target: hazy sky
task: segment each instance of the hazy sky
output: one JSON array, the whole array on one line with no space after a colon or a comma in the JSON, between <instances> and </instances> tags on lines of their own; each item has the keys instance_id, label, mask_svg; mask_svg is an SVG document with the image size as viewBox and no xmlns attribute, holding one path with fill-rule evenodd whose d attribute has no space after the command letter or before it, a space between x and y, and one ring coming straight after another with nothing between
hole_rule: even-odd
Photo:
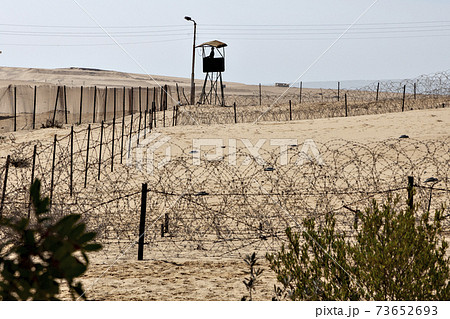
<instances>
[{"instance_id":1,"label":"hazy sky","mask_svg":"<svg viewBox=\"0 0 450 319\"><path fill-rule=\"evenodd\" d=\"M191 68L193 23L183 20L184 15L190 15L198 24L198 43L216 39L227 43L224 80L251 83L294 82L307 70L300 80L311 81L401 79L450 69L450 0L379 0L362 16L375 0L276 0L227 1L205 0L124 1L110 0L15 0L2 2L0 13L0 66L52 68L79 66L149 74L189 77ZM196 54L196 78L202 78L200 52ZM334 46L330 47L359 16L358 21ZM124 47L125 53L104 31L108 32ZM78 6L76 1L90 14ZM320 57L317 63L310 67Z\"/></svg>"}]
</instances>

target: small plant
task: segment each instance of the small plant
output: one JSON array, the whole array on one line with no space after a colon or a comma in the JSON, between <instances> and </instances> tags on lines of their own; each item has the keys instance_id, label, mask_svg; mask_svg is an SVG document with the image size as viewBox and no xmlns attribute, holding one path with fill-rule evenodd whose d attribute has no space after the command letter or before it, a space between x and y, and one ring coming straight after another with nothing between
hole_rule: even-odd
<instances>
[{"instance_id":1,"label":"small plant","mask_svg":"<svg viewBox=\"0 0 450 319\"><path fill-rule=\"evenodd\" d=\"M245 272L250 276L247 278L245 278L243 282L249 294L248 296L243 296L241 300L242 301L252 301L253 299L253 294L255 291L255 289L258 279L263 272L263 270L259 268L258 269L254 268L257 266L258 258L257 259L256 254L255 252L251 255L246 255L244 259L244 260L249 267L249 272Z\"/></svg>"},{"instance_id":2,"label":"small plant","mask_svg":"<svg viewBox=\"0 0 450 319\"><path fill-rule=\"evenodd\" d=\"M62 128L62 124L57 121L53 121L49 119L47 119L45 124L43 123L41 127L42 128Z\"/></svg>"},{"instance_id":3,"label":"small plant","mask_svg":"<svg viewBox=\"0 0 450 319\"><path fill-rule=\"evenodd\" d=\"M30 166L30 164L29 160L25 158L15 157L11 157L10 159L10 163L13 167L20 168L25 168Z\"/></svg>"},{"instance_id":4,"label":"small plant","mask_svg":"<svg viewBox=\"0 0 450 319\"><path fill-rule=\"evenodd\" d=\"M75 280L86 271L89 261L86 253L101 250L101 245L92 242L96 234L92 232L86 232L86 225L80 221L81 216L77 214L70 214L53 223L48 216L49 210L49 198L41 198L40 189L40 181L36 179L30 190L32 203L37 223L31 224L29 218L21 218L17 220L10 218L0 218L0 229L9 234L8 239L0 244L0 300L56 300L60 292L60 286L65 280L73 300L77 296L86 300L86 297L81 282Z\"/></svg>"}]
</instances>

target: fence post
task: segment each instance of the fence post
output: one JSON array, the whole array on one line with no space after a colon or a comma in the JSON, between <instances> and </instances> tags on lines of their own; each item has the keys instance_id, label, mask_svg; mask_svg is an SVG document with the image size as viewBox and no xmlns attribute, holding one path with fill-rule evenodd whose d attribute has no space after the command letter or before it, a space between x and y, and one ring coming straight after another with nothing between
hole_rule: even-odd
<instances>
[{"instance_id":1,"label":"fence post","mask_svg":"<svg viewBox=\"0 0 450 319\"><path fill-rule=\"evenodd\" d=\"M299 102L301 105L302 101L302 88L303 84L302 86L302 81L300 82L299 95Z\"/></svg>"},{"instance_id":2,"label":"fence post","mask_svg":"<svg viewBox=\"0 0 450 319\"><path fill-rule=\"evenodd\" d=\"M100 142L99 157L98 174L98 180L100 180L101 170L102 151L103 138L104 124L103 120L102 119L101 126L101 131Z\"/></svg>"},{"instance_id":3,"label":"fence post","mask_svg":"<svg viewBox=\"0 0 450 319\"><path fill-rule=\"evenodd\" d=\"M164 232L167 233L169 232L169 214L166 213L165 215L164 226Z\"/></svg>"},{"instance_id":4,"label":"fence post","mask_svg":"<svg viewBox=\"0 0 450 319\"><path fill-rule=\"evenodd\" d=\"M152 111L154 126L155 129L157 126L157 119L156 104L155 102L152 102L152 106L153 112Z\"/></svg>"},{"instance_id":5,"label":"fence post","mask_svg":"<svg viewBox=\"0 0 450 319\"><path fill-rule=\"evenodd\" d=\"M141 94L142 96L141 90L141 86L139 86L139 111L141 114L142 110L142 103Z\"/></svg>"},{"instance_id":6,"label":"fence post","mask_svg":"<svg viewBox=\"0 0 450 319\"><path fill-rule=\"evenodd\" d=\"M126 88L124 86L123 88L123 107L122 120L121 137L121 141L120 160L120 164L122 164L123 160L123 156L124 138L125 120L125 104L126 100L125 96L126 92Z\"/></svg>"},{"instance_id":7,"label":"fence post","mask_svg":"<svg viewBox=\"0 0 450 319\"><path fill-rule=\"evenodd\" d=\"M10 155L7 156L7 157L5 169L5 175L3 187L2 196L0 206L0 218L2 218L2 213L4 205L4 202L6 194L7 181L9 168L10 162Z\"/></svg>"},{"instance_id":8,"label":"fence post","mask_svg":"<svg viewBox=\"0 0 450 319\"><path fill-rule=\"evenodd\" d=\"M417 83L414 83L414 100L416 100L416 95Z\"/></svg>"},{"instance_id":9,"label":"fence post","mask_svg":"<svg viewBox=\"0 0 450 319\"><path fill-rule=\"evenodd\" d=\"M139 230L138 251L138 261L143 260L144 245L145 229L146 210L147 202L147 183L143 184L142 183L141 204L141 208L140 219Z\"/></svg>"},{"instance_id":10,"label":"fence post","mask_svg":"<svg viewBox=\"0 0 450 319\"><path fill-rule=\"evenodd\" d=\"M291 100L289 100L289 116L291 122L292 120L292 107Z\"/></svg>"},{"instance_id":11,"label":"fence post","mask_svg":"<svg viewBox=\"0 0 450 319\"><path fill-rule=\"evenodd\" d=\"M106 85L105 90L105 96L104 111L103 121L106 122L107 106L108 89L108 88Z\"/></svg>"},{"instance_id":12,"label":"fence post","mask_svg":"<svg viewBox=\"0 0 450 319\"><path fill-rule=\"evenodd\" d=\"M85 189L87 185L87 180L88 164L89 156L90 138L91 124L88 124L88 132L87 141L86 158L85 174L84 187Z\"/></svg>"},{"instance_id":13,"label":"fence post","mask_svg":"<svg viewBox=\"0 0 450 319\"><path fill-rule=\"evenodd\" d=\"M79 113L80 111L79 118L79 125L81 125L82 121L82 112L83 96L83 92L84 88L85 87L81 86L80 93L80 102Z\"/></svg>"},{"instance_id":14,"label":"fence post","mask_svg":"<svg viewBox=\"0 0 450 319\"><path fill-rule=\"evenodd\" d=\"M377 85L376 100L377 103L379 99L379 92L380 86L380 82L378 82Z\"/></svg>"},{"instance_id":15,"label":"fence post","mask_svg":"<svg viewBox=\"0 0 450 319\"><path fill-rule=\"evenodd\" d=\"M347 98L347 94L345 94L345 117L349 116L348 115L348 105Z\"/></svg>"},{"instance_id":16,"label":"fence post","mask_svg":"<svg viewBox=\"0 0 450 319\"><path fill-rule=\"evenodd\" d=\"M414 177L412 176L408 176L408 188L407 186L408 196L407 204L412 212L414 205L414 199L413 201L414 193Z\"/></svg>"},{"instance_id":17,"label":"fence post","mask_svg":"<svg viewBox=\"0 0 450 319\"><path fill-rule=\"evenodd\" d=\"M70 195L72 198L73 192L73 151L74 137L74 133L73 124L71 127L71 131L70 136L71 134L70 141L70 181L69 185L70 191Z\"/></svg>"},{"instance_id":18,"label":"fence post","mask_svg":"<svg viewBox=\"0 0 450 319\"><path fill-rule=\"evenodd\" d=\"M179 107L177 104L175 112L175 126L177 126L178 111Z\"/></svg>"},{"instance_id":19,"label":"fence post","mask_svg":"<svg viewBox=\"0 0 450 319\"><path fill-rule=\"evenodd\" d=\"M117 118L116 117L116 95L117 91L116 93L116 88L114 88L113 92L114 96L113 103L113 119Z\"/></svg>"},{"instance_id":20,"label":"fence post","mask_svg":"<svg viewBox=\"0 0 450 319\"><path fill-rule=\"evenodd\" d=\"M132 135L133 119L133 112L131 116L130 127L129 139L128 152L127 159L129 159L131 155L131 147Z\"/></svg>"},{"instance_id":21,"label":"fence post","mask_svg":"<svg viewBox=\"0 0 450 319\"><path fill-rule=\"evenodd\" d=\"M14 86L14 132L16 131L17 127L17 88L18 87Z\"/></svg>"},{"instance_id":22,"label":"fence post","mask_svg":"<svg viewBox=\"0 0 450 319\"><path fill-rule=\"evenodd\" d=\"M234 101L233 105L234 113L234 121L236 125L237 122L237 115L236 104Z\"/></svg>"},{"instance_id":23,"label":"fence post","mask_svg":"<svg viewBox=\"0 0 450 319\"><path fill-rule=\"evenodd\" d=\"M176 83L176 88L177 94L178 102L181 102L180 96L178 83Z\"/></svg>"},{"instance_id":24,"label":"fence post","mask_svg":"<svg viewBox=\"0 0 450 319\"><path fill-rule=\"evenodd\" d=\"M139 113L138 129L137 144L138 146L139 144L140 136L141 126L142 116L142 112Z\"/></svg>"},{"instance_id":25,"label":"fence post","mask_svg":"<svg viewBox=\"0 0 450 319\"><path fill-rule=\"evenodd\" d=\"M175 126L175 106L173 106L172 119L172 127Z\"/></svg>"},{"instance_id":26,"label":"fence post","mask_svg":"<svg viewBox=\"0 0 450 319\"><path fill-rule=\"evenodd\" d=\"M146 110L148 114L149 104L149 87L146 87Z\"/></svg>"},{"instance_id":27,"label":"fence post","mask_svg":"<svg viewBox=\"0 0 450 319\"><path fill-rule=\"evenodd\" d=\"M146 139L147 125L147 110L148 109L144 110L144 139Z\"/></svg>"},{"instance_id":28,"label":"fence post","mask_svg":"<svg viewBox=\"0 0 450 319\"><path fill-rule=\"evenodd\" d=\"M59 95L60 90L60 86L58 86L57 89L57 93L55 103L53 116L52 123L54 127L55 122L57 107Z\"/></svg>"},{"instance_id":29,"label":"fence post","mask_svg":"<svg viewBox=\"0 0 450 319\"><path fill-rule=\"evenodd\" d=\"M33 184L34 180L35 171L35 167L37 151L37 145L34 145L33 154L32 166L31 177L31 182L30 186ZM27 218L30 219L31 207L31 193L30 196L28 208L28 213Z\"/></svg>"},{"instance_id":30,"label":"fence post","mask_svg":"<svg viewBox=\"0 0 450 319\"><path fill-rule=\"evenodd\" d=\"M406 85L404 85L403 90L402 106L402 112L404 112L405 102L406 89Z\"/></svg>"},{"instance_id":31,"label":"fence post","mask_svg":"<svg viewBox=\"0 0 450 319\"><path fill-rule=\"evenodd\" d=\"M53 196L54 182L54 173L55 167L56 153L57 137L57 136L56 133L54 137L53 150L52 167L51 172L51 176L50 195L50 199L49 197L50 203L50 208L52 205Z\"/></svg>"},{"instance_id":32,"label":"fence post","mask_svg":"<svg viewBox=\"0 0 450 319\"><path fill-rule=\"evenodd\" d=\"M165 127L165 121L166 115L165 117L166 113L165 105L163 105L163 127Z\"/></svg>"},{"instance_id":33,"label":"fence post","mask_svg":"<svg viewBox=\"0 0 450 319\"><path fill-rule=\"evenodd\" d=\"M68 113L67 106L67 100L66 87L64 84L63 88L64 100L64 104L65 120L65 124L68 124L68 115L67 117Z\"/></svg>"},{"instance_id":34,"label":"fence post","mask_svg":"<svg viewBox=\"0 0 450 319\"><path fill-rule=\"evenodd\" d=\"M34 88L34 92L33 109L33 114L32 127L33 131L35 129L36 115L37 98L37 87L35 84Z\"/></svg>"},{"instance_id":35,"label":"fence post","mask_svg":"<svg viewBox=\"0 0 450 319\"><path fill-rule=\"evenodd\" d=\"M93 110L93 121L91 122L95 123L96 115L95 117L96 113L96 109L97 93L97 88L98 87L94 86L94 93Z\"/></svg>"},{"instance_id":36,"label":"fence post","mask_svg":"<svg viewBox=\"0 0 450 319\"><path fill-rule=\"evenodd\" d=\"M339 103L340 99L340 82L338 82L338 89L337 100Z\"/></svg>"},{"instance_id":37,"label":"fence post","mask_svg":"<svg viewBox=\"0 0 450 319\"><path fill-rule=\"evenodd\" d=\"M114 116L113 120L113 124L112 139L112 150L111 157L112 155L111 162L111 172L113 172L114 166L114 160L115 142L115 125L116 119Z\"/></svg>"},{"instance_id":38,"label":"fence post","mask_svg":"<svg viewBox=\"0 0 450 319\"><path fill-rule=\"evenodd\" d=\"M262 103L262 90L261 83L259 83L259 104L261 107Z\"/></svg>"}]
</instances>

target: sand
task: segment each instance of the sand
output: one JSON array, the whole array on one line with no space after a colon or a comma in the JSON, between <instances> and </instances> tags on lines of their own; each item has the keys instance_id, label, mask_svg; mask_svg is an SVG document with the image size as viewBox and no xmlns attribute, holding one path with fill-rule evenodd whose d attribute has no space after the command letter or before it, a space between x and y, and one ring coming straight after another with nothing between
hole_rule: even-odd
<instances>
[{"instance_id":1,"label":"sand","mask_svg":"<svg viewBox=\"0 0 450 319\"><path fill-rule=\"evenodd\" d=\"M171 257L166 259L153 259L148 257L142 261L136 261L136 246L131 246L129 251L125 254L112 251L91 255L92 261L88 271L82 278L89 300L239 300L247 293L243 282L247 266L242 259L218 258L208 257L188 259ZM194 139L204 138L221 140L227 146L230 140L237 140L238 146L242 139L248 139L254 144L261 139L265 139L264 149L277 148L270 145L270 139L296 139L300 145L306 138L322 143L340 139L361 142L379 142L405 135L418 141L435 140L444 140L450 138L450 108L419 110L396 113L278 122L273 122L180 126L163 128L159 125L155 131L169 137L174 143L184 149L190 149ZM49 71L0 68L0 83L12 83L12 80L22 83L48 82L55 83L69 83L75 85L94 85L100 83L104 85L124 84L115 72L104 72L100 78L98 72L93 77L88 70L74 70L80 74L71 75L70 80L64 76L64 70L55 70ZM70 133L70 127L66 126L61 129L44 129L0 134L3 138L0 145L0 158L3 162L7 155L14 151L18 144L38 141L45 145L51 145L54 135L64 136ZM275 274L271 272L265 260L261 254L261 266L264 270L263 277L256 290L255 300L270 300L273 295L273 286L276 282ZM253 94L257 87L230 83L230 87ZM145 76L133 75L128 80L128 85L138 85L146 82ZM188 79L174 79L167 77L159 77L168 83L175 81L188 85ZM83 130L87 125L80 125L76 130ZM61 296L66 299L70 297L66 293ZM274 93L281 88L274 88ZM147 251L153 248L146 246Z\"/></svg>"}]
</instances>

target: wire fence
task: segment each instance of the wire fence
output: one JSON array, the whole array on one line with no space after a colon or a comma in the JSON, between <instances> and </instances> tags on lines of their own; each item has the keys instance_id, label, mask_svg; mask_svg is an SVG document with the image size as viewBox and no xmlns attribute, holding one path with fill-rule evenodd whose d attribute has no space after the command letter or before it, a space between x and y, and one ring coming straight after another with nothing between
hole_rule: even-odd
<instances>
[{"instance_id":1,"label":"wire fence","mask_svg":"<svg viewBox=\"0 0 450 319\"><path fill-rule=\"evenodd\" d=\"M262 121L280 121L378 114L411 110L449 107L450 99L450 75L447 71L408 80L375 82L365 87L341 89L338 83L335 89L319 89L288 88L281 96L279 91L270 90L257 92L225 91L226 105L235 108L206 105L187 106L190 97L185 94L183 86L146 87L73 87L45 85L31 86L27 85L0 87L0 132L34 129L44 127L68 124L97 123L137 113L177 109L176 125L220 124Z\"/></svg>"},{"instance_id":2,"label":"wire fence","mask_svg":"<svg viewBox=\"0 0 450 319\"><path fill-rule=\"evenodd\" d=\"M236 257L251 251L268 252L277 250L285 239L284 232L288 225L300 231L302 218L313 217L320 223L328 213L336 214L339 228L351 237L356 211L364 209L372 199L384 199L389 195L401 195L406 201L407 176L413 176L416 189L415 200L421 209L444 209L444 231L449 232L450 139L423 141L408 139L396 139L366 144L340 140L315 145L317 152L305 149L305 144L289 145L283 150L260 150L257 156L244 147L221 146L220 154L213 148L199 150L177 146L174 142L164 142L163 137L149 131L150 126L162 125L163 112L155 112L151 119L146 114L97 124L81 129L76 127L69 134L33 143L18 143L11 137L0 140L1 145L11 150L9 158L0 158L0 178L2 187L1 212L2 216L28 216L30 209L28 190L33 177L42 180L42 193L51 199L51 215L55 218L71 213L81 213L89 228L98 233L98 240L104 244L103 254L111 259L123 252L123 258L136 258L142 198L142 183L148 184L144 241L146 258L184 257L189 258L216 257Z\"/></svg>"},{"instance_id":3,"label":"wire fence","mask_svg":"<svg viewBox=\"0 0 450 319\"><path fill-rule=\"evenodd\" d=\"M238 123L260 121L280 121L338 117L388 113L401 111L448 107L450 100L450 75L447 71L430 75L422 76L414 79L399 81L382 81L358 88L339 89L339 81L334 89L307 89L291 87L286 89L284 94L266 89L250 94L226 94L226 105L230 106L237 105L237 111L235 116L232 109L220 107L192 107L180 109L180 114L178 122L181 125Z\"/></svg>"}]
</instances>

